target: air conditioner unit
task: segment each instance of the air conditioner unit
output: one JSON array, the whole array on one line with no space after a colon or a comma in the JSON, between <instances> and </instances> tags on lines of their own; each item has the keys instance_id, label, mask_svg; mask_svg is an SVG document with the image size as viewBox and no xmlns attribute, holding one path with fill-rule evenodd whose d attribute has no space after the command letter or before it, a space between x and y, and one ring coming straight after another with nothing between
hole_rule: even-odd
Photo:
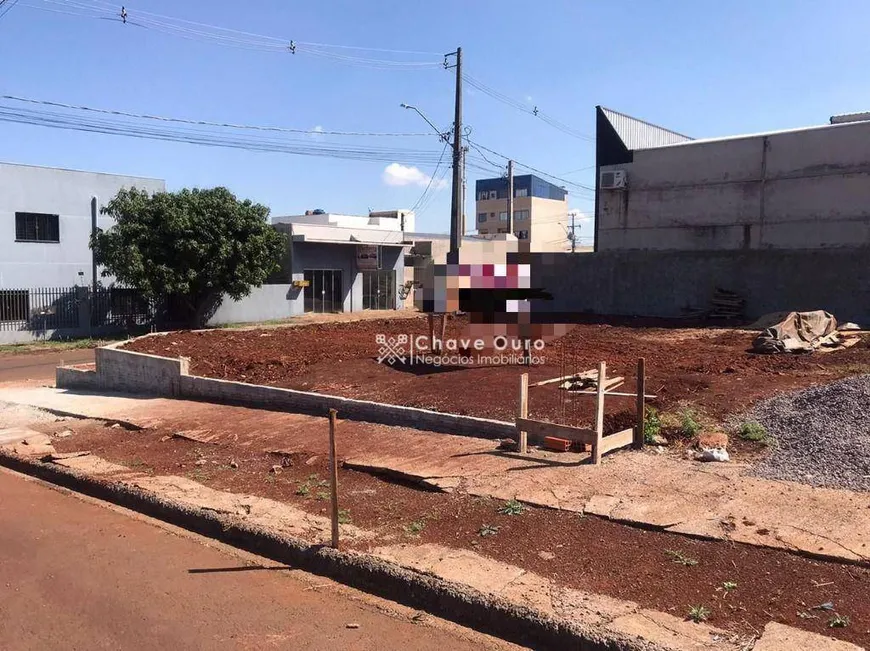
<instances>
[{"instance_id":1,"label":"air conditioner unit","mask_svg":"<svg viewBox=\"0 0 870 651\"><path fill-rule=\"evenodd\" d=\"M600 188L608 190L619 189L625 188L627 183L627 178L625 170L614 170L612 171L602 171L600 174Z\"/></svg>"}]
</instances>

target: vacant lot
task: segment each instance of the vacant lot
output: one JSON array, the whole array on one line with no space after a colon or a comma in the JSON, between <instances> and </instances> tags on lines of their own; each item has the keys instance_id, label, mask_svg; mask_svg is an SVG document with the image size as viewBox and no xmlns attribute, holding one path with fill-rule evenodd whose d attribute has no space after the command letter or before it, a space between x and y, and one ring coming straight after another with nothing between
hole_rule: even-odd
<instances>
[{"instance_id":1,"label":"vacant lot","mask_svg":"<svg viewBox=\"0 0 870 651\"><path fill-rule=\"evenodd\" d=\"M631 325L581 324L544 348L545 364L527 368L515 366L480 366L438 367L417 364L392 366L378 363L376 335L427 334L426 318L370 321L267 330L179 332L137 340L127 346L132 350L171 357L190 356L192 374L304 390L484 417L511 419L516 414L518 375L528 369L531 382L594 368L600 360L608 363L608 375L626 376L625 391L633 391L637 358L646 358L647 392L657 396L653 403L666 410L675 410L687 402L717 421L744 410L764 397L870 371L870 343L867 339L848 349L802 356L762 356L748 353L755 332L734 329L649 327ZM530 390L530 416L562 422L588 424L593 417L594 396L569 396L552 384ZM609 398L607 411L612 416L633 408L633 399ZM448 324L447 337L459 337L467 323L455 318Z\"/></svg>"}]
</instances>

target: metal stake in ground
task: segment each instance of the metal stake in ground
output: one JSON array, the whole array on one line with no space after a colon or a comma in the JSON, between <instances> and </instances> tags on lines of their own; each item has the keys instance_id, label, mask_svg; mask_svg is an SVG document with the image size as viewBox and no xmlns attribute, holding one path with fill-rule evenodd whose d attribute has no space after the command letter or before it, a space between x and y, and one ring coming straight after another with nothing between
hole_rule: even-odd
<instances>
[{"instance_id":1,"label":"metal stake in ground","mask_svg":"<svg viewBox=\"0 0 870 651\"><path fill-rule=\"evenodd\" d=\"M331 499L331 546L337 550L339 547L339 521L338 498L338 473L335 437L335 427L337 412L335 409L329 409L329 456Z\"/></svg>"}]
</instances>

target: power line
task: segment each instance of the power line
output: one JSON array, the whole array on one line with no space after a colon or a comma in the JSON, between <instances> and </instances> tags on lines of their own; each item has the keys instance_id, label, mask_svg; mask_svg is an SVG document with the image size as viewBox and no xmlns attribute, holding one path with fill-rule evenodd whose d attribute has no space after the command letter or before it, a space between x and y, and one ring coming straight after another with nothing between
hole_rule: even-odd
<instances>
[{"instance_id":1,"label":"power line","mask_svg":"<svg viewBox=\"0 0 870 651\"><path fill-rule=\"evenodd\" d=\"M410 210L415 211L422 203L432 187L435 176L438 172L446 152L449 146L449 143L445 143L438 161L435 168L430 176L428 183L423 192Z\"/></svg>"},{"instance_id":2,"label":"power line","mask_svg":"<svg viewBox=\"0 0 870 651\"><path fill-rule=\"evenodd\" d=\"M229 47L277 53L309 55L353 66L380 69L407 70L424 70L444 67L439 53L351 45L302 42L172 17L136 9L130 9L99 0L32 0L23 5L31 8L93 19L107 20L132 26L156 31L191 40ZM436 60L418 61L357 56L330 50L350 50L376 52L394 55L440 57Z\"/></svg>"},{"instance_id":3,"label":"power line","mask_svg":"<svg viewBox=\"0 0 870 651\"><path fill-rule=\"evenodd\" d=\"M431 133L413 133L367 132L337 131L317 129L303 129L269 126L261 126L205 121L127 112L123 111L91 107L10 95L0 95L0 99L96 113L135 118L201 126L211 126L224 128L302 134L313 136L329 135L340 136L379 137L432 137Z\"/></svg>"},{"instance_id":4,"label":"power line","mask_svg":"<svg viewBox=\"0 0 870 651\"><path fill-rule=\"evenodd\" d=\"M2 18L17 4L18 0L0 0L0 18Z\"/></svg>"},{"instance_id":5,"label":"power line","mask_svg":"<svg viewBox=\"0 0 870 651\"><path fill-rule=\"evenodd\" d=\"M562 122L542 111L536 106L529 108L528 104L515 99L488 86L479 80L466 74L462 76L468 84L487 95L513 108L534 116L538 118L550 126L576 138L589 142L594 142L595 138L592 136L579 131Z\"/></svg>"},{"instance_id":6,"label":"power line","mask_svg":"<svg viewBox=\"0 0 870 651\"><path fill-rule=\"evenodd\" d=\"M437 157L435 152L427 150L319 143L310 139L294 139L252 134L248 135L228 134L217 131L195 127L181 127L162 124L139 124L112 117L107 118L50 111L42 109L28 109L0 105L0 121L70 130L219 147L224 147L258 151L365 161L392 162L400 161L408 164L427 165L436 163Z\"/></svg>"},{"instance_id":7,"label":"power line","mask_svg":"<svg viewBox=\"0 0 870 651\"><path fill-rule=\"evenodd\" d=\"M589 192L594 192L594 188L580 183L570 181L566 179L559 177L518 161L513 157L509 157L478 143L473 143L478 147L493 155L498 156L507 160L514 160L516 165L533 172L557 181L566 185Z\"/></svg>"}]
</instances>

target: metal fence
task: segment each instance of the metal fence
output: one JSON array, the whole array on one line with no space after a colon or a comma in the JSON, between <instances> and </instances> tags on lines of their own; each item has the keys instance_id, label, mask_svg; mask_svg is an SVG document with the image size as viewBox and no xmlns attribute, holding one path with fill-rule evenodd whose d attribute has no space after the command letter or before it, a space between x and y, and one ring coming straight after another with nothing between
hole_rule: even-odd
<instances>
[{"instance_id":1,"label":"metal fence","mask_svg":"<svg viewBox=\"0 0 870 651\"><path fill-rule=\"evenodd\" d=\"M43 330L67 328L77 328L79 324L79 314L81 295L81 289L74 287L57 288L0 289L0 330Z\"/></svg>"},{"instance_id":2,"label":"metal fence","mask_svg":"<svg viewBox=\"0 0 870 651\"><path fill-rule=\"evenodd\" d=\"M87 334L91 328L132 329L152 324L155 316L154 306L137 290L123 287L99 287L94 291L87 287L75 286L74 287L52 288L0 289L0 331L80 330L80 334Z\"/></svg>"},{"instance_id":3,"label":"metal fence","mask_svg":"<svg viewBox=\"0 0 870 651\"><path fill-rule=\"evenodd\" d=\"M116 326L130 329L149 324L153 321L155 314L154 306L136 289L114 286L105 288L101 287L91 294L90 319L91 325L96 327L109 326Z\"/></svg>"}]
</instances>

